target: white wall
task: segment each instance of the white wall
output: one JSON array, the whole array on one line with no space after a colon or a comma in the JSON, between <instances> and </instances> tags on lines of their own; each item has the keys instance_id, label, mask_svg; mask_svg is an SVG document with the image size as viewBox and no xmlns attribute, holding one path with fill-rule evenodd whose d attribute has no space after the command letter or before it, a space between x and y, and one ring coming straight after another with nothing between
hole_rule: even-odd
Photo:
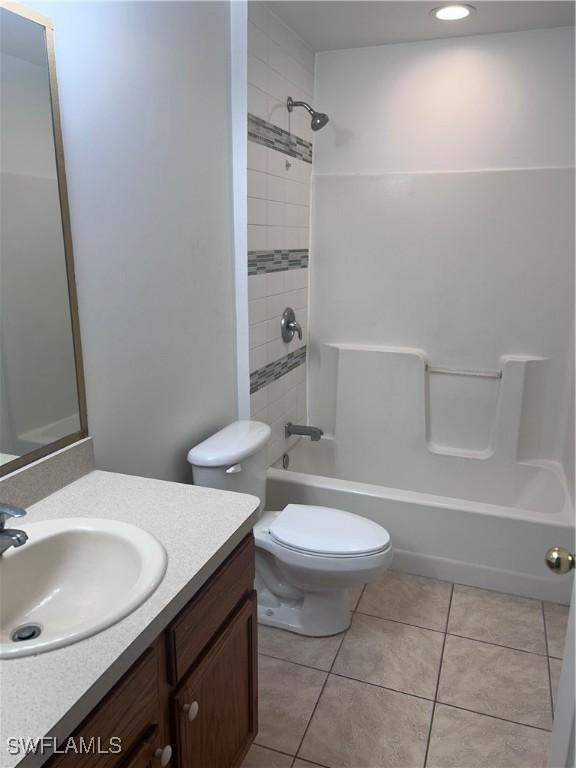
<instances>
[{"instance_id":1,"label":"white wall","mask_svg":"<svg viewBox=\"0 0 576 768\"><path fill-rule=\"evenodd\" d=\"M574 164L574 41L572 29L563 28L457 38L320 53L317 58L316 99L332 119L315 147L314 174L446 171L500 168L563 167Z\"/></svg>"},{"instance_id":2,"label":"white wall","mask_svg":"<svg viewBox=\"0 0 576 768\"><path fill-rule=\"evenodd\" d=\"M565 421L565 426L564 441L561 458L569 488L572 494L572 499L573 505L575 500L575 479L576 469L575 444L576 440L575 429L575 386L574 377L567 382L568 386L567 391L565 396L568 402L564 415ZM572 347L568 356L569 363L574 371L574 359L573 355L574 349Z\"/></svg>"},{"instance_id":3,"label":"white wall","mask_svg":"<svg viewBox=\"0 0 576 768\"><path fill-rule=\"evenodd\" d=\"M562 459L568 382L573 370L567 355L572 343L571 320L573 312L573 218L574 50L571 30L563 28L320 53L317 58L315 99L332 118L316 145L314 162L310 342L310 420L331 429L329 406L337 396L327 388L334 377L325 342L414 347L437 365L499 370L504 355L547 356L546 368L532 368L524 390L517 453L519 459ZM377 381L358 380L358 398L365 387L379 386Z\"/></svg>"},{"instance_id":4,"label":"white wall","mask_svg":"<svg viewBox=\"0 0 576 768\"><path fill-rule=\"evenodd\" d=\"M232 259L229 76L229 4L222 2L200 3L49 3L35 5L54 20L57 64L87 387L89 428L94 440L98 468L175 480L189 479L185 456L189 447L236 417L233 267Z\"/></svg>"}]
</instances>

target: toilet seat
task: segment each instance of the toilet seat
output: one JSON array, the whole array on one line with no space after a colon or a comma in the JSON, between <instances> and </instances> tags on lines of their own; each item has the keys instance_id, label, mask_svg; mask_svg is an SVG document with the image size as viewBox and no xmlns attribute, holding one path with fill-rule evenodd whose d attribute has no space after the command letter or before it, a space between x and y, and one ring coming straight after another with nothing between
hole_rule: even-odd
<instances>
[{"instance_id":1,"label":"toilet seat","mask_svg":"<svg viewBox=\"0 0 576 768\"><path fill-rule=\"evenodd\" d=\"M268 529L271 539L278 545L303 554L333 558L348 558L365 557L382 553L390 547L390 537L386 529L370 520L339 509L306 505L289 504L273 519Z\"/></svg>"}]
</instances>

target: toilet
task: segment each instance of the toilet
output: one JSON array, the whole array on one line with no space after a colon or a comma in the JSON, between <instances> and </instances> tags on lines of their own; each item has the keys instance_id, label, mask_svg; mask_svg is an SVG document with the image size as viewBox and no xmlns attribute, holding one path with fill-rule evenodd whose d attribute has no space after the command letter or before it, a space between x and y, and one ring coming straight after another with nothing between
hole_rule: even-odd
<instances>
[{"instance_id":1,"label":"toilet","mask_svg":"<svg viewBox=\"0 0 576 768\"><path fill-rule=\"evenodd\" d=\"M190 450L187 458L192 467L193 479L196 485L252 494L260 498L260 518L254 529L256 548L256 588L258 592L258 619L260 623L309 636L327 636L342 632L350 626L349 589L378 579L390 566L393 556L391 539L386 529L374 522L343 510L309 505L289 504L280 511L266 511L266 497L267 447L271 432L269 426L261 422L245 420L234 422Z\"/></svg>"}]
</instances>

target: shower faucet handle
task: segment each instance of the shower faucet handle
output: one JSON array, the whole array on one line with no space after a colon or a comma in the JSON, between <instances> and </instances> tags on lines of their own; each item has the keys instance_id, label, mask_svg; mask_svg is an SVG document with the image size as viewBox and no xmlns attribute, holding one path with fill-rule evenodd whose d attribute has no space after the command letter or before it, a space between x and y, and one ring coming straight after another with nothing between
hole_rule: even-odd
<instances>
[{"instance_id":1,"label":"shower faucet handle","mask_svg":"<svg viewBox=\"0 0 576 768\"><path fill-rule=\"evenodd\" d=\"M293 338L296 332L300 341L303 337L302 327L296 319L295 312L291 307L287 307L284 312L281 319L281 333L283 341L289 343Z\"/></svg>"}]
</instances>

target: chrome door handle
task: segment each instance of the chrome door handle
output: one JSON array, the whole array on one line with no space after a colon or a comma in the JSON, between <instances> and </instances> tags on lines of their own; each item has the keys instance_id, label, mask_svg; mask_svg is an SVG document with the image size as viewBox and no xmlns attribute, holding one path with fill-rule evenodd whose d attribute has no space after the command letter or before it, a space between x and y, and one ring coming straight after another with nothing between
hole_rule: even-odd
<instances>
[{"instance_id":1,"label":"chrome door handle","mask_svg":"<svg viewBox=\"0 0 576 768\"><path fill-rule=\"evenodd\" d=\"M546 564L551 571L558 575L565 575L575 568L576 564L576 555L563 547L557 546L549 549L546 553L545 558Z\"/></svg>"}]
</instances>

